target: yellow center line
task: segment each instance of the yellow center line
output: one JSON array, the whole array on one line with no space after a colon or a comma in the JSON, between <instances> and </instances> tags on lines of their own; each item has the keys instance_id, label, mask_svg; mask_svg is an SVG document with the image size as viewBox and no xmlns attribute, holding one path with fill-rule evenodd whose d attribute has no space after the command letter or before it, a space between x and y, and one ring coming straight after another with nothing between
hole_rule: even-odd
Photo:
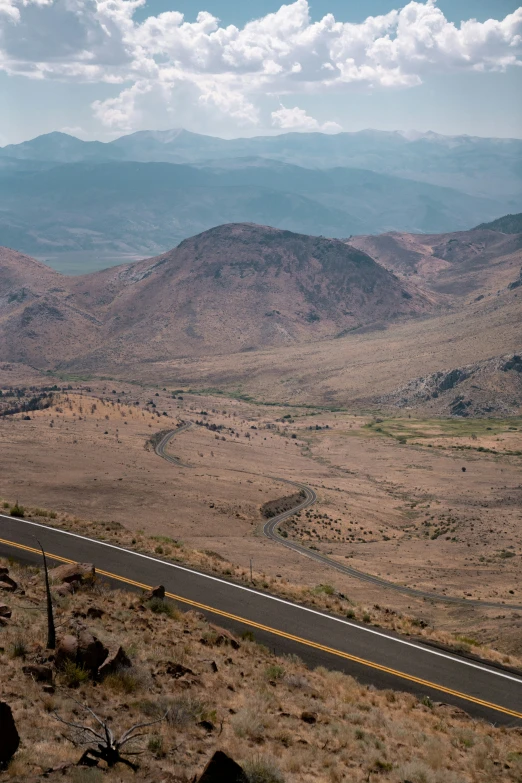
<instances>
[{"instance_id":1,"label":"yellow center line","mask_svg":"<svg viewBox=\"0 0 522 783\"><path fill-rule=\"evenodd\" d=\"M174 593L166 592L167 597L195 608L215 614L251 627L327 653L414 683L507 715L517 718L522 720L522 713L505 708L501 706L429 681L339 650L256 622L190 599L185 598ZM96 573L143 590L150 590L151 586L136 581L101 569L96 569ZM40 555L42 551L38 549L0 538L0 543L26 551ZM46 557L65 563L73 563L77 561L46 552Z\"/></svg>"}]
</instances>

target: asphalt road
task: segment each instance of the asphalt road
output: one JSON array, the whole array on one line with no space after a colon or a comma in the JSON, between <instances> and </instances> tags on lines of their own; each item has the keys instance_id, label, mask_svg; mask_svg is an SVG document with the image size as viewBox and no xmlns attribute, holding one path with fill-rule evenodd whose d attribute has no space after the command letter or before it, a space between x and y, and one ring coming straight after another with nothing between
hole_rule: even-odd
<instances>
[{"instance_id":1,"label":"asphalt road","mask_svg":"<svg viewBox=\"0 0 522 783\"><path fill-rule=\"evenodd\" d=\"M522 677L408 641L393 634L328 615L186 567L38 523L0 515L0 554L33 563L42 563L36 537L41 541L50 560L58 562L81 561L93 562L100 576L128 589L144 589L160 583L165 585L168 596L184 608L198 609L214 621L236 632L251 630L257 639L278 654L296 654L310 666L320 665L351 674L361 681L378 687L410 691L419 696L456 705L474 716L499 724L522 725Z\"/></svg>"}]
</instances>

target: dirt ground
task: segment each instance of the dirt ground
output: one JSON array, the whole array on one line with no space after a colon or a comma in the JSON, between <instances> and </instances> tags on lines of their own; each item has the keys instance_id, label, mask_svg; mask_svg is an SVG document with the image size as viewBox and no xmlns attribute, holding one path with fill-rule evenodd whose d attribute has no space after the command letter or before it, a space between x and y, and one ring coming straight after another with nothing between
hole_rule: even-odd
<instances>
[{"instance_id":1,"label":"dirt ground","mask_svg":"<svg viewBox=\"0 0 522 783\"><path fill-rule=\"evenodd\" d=\"M251 558L258 572L310 586L328 583L358 603L382 605L421 617L439 628L497 646L506 653L519 654L522 646L522 611L509 609L509 604L522 605L521 455L504 453L522 451L522 423L521 419L455 422L441 420L387 419L380 421L369 415L292 407L257 405L234 398L188 394L180 390L151 388L115 381L70 384L71 389L55 391L50 408L0 417L0 498L13 502L52 509L87 519L117 522L130 530L182 540L186 546L215 552L241 568L248 568ZM396 582L448 595L494 601L506 608L479 609L422 600L361 582L290 551L262 536L261 504L289 494L289 489L278 478L294 479L314 487L319 501L287 526L289 534L354 567ZM194 426L173 439L168 451L186 464L182 469L159 458L147 441L158 432L190 420ZM12 371L0 373L0 389L17 386L17 375ZM29 375L20 378L19 385L36 382Z\"/></svg>"}]
</instances>

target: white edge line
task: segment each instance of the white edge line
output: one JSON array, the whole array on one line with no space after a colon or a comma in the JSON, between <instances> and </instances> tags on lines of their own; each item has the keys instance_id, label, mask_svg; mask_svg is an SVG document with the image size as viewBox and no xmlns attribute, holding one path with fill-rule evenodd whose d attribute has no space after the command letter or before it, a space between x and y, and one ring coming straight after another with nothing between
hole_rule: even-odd
<instances>
[{"instance_id":1,"label":"white edge line","mask_svg":"<svg viewBox=\"0 0 522 783\"><path fill-rule=\"evenodd\" d=\"M255 595L270 600L325 618L373 635L408 646L423 652L439 657L510 680L522 685L522 679L512 675L499 671L494 668L488 668L460 658L407 641L398 637L391 636L385 633L353 623L343 619L288 601L284 599L254 590L250 588L173 563L165 561L131 550L64 530L28 520L16 518L17 521L53 532L55 532L119 551L157 563L199 576ZM14 522L14 517L0 514L0 517Z\"/></svg>"}]
</instances>

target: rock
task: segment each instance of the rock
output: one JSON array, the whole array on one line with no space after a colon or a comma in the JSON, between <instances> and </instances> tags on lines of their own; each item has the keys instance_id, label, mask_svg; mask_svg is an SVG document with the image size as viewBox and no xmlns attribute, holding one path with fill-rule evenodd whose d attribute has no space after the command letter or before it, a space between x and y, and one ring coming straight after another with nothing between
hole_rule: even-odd
<instances>
[{"instance_id":1,"label":"rock","mask_svg":"<svg viewBox=\"0 0 522 783\"><path fill-rule=\"evenodd\" d=\"M213 673L217 673L218 671L218 667L215 661L211 661L210 666L211 669Z\"/></svg>"},{"instance_id":2,"label":"rock","mask_svg":"<svg viewBox=\"0 0 522 783\"><path fill-rule=\"evenodd\" d=\"M87 563L72 563L70 564L64 564L55 568L50 571L50 574L53 580L59 582L78 582L81 584L89 583L95 580L95 568L93 564Z\"/></svg>"},{"instance_id":3,"label":"rock","mask_svg":"<svg viewBox=\"0 0 522 783\"><path fill-rule=\"evenodd\" d=\"M0 604L0 617L6 619L10 619L12 615L12 612L10 607L5 604Z\"/></svg>"},{"instance_id":4,"label":"rock","mask_svg":"<svg viewBox=\"0 0 522 783\"><path fill-rule=\"evenodd\" d=\"M54 589L54 592L61 597L66 597L70 595L74 594L74 590L73 583L64 582L61 585Z\"/></svg>"},{"instance_id":5,"label":"rock","mask_svg":"<svg viewBox=\"0 0 522 783\"><path fill-rule=\"evenodd\" d=\"M120 646L114 651L109 653L102 665L100 667L98 673L101 678L114 673L124 668L130 668L133 664L122 647Z\"/></svg>"},{"instance_id":6,"label":"rock","mask_svg":"<svg viewBox=\"0 0 522 783\"><path fill-rule=\"evenodd\" d=\"M45 684L42 689L44 693L51 695L55 693L55 688L54 686L49 684Z\"/></svg>"},{"instance_id":7,"label":"rock","mask_svg":"<svg viewBox=\"0 0 522 783\"><path fill-rule=\"evenodd\" d=\"M9 573L5 573L0 576L0 589L5 591L12 592L16 590L18 586L16 582L7 574Z\"/></svg>"},{"instance_id":8,"label":"rock","mask_svg":"<svg viewBox=\"0 0 522 783\"><path fill-rule=\"evenodd\" d=\"M0 577L2 577L4 575L9 573L9 569L6 567L0 567Z\"/></svg>"},{"instance_id":9,"label":"rock","mask_svg":"<svg viewBox=\"0 0 522 783\"><path fill-rule=\"evenodd\" d=\"M303 711L301 715L301 720L311 725L315 724L317 721L317 713L308 711Z\"/></svg>"},{"instance_id":10,"label":"rock","mask_svg":"<svg viewBox=\"0 0 522 783\"><path fill-rule=\"evenodd\" d=\"M12 713L10 706L4 702L0 702L0 768L7 766L9 762L18 749L20 743L20 739Z\"/></svg>"},{"instance_id":11,"label":"rock","mask_svg":"<svg viewBox=\"0 0 522 783\"><path fill-rule=\"evenodd\" d=\"M59 640L55 655L55 664L57 668L62 668L68 660L69 661L76 662L78 650L78 641L76 637L72 635L66 635Z\"/></svg>"},{"instance_id":12,"label":"rock","mask_svg":"<svg viewBox=\"0 0 522 783\"><path fill-rule=\"evenodd\" d=\"M178 663L169 662L166 666L165 673L171 676L175 679L178 679L186 675L194 675L194 672L190 669Z\"/></svg>"},{"instance_id":13,"label":"rock","mask_svg":"<svg viewBox=\"0 0 522 783\"><path fill-rule=\"evenodd\" d=\"M32 677L36 682L48 683L48 684L52 683L53 675L51 667L43 665L34 664L32 665L27 665L22 667L23 673L27 675Z\"/></svg>"},{"instance_id":14,"label":"rock","mask_svg":"<svg viewBox=\"0 0 522 783\"><path fill-rule=\"evenodd\" d=\"M248 783L248 778L240 765L235 762L232 758L222 751L216 751L208 763L199 779L198 783Z\"/></svg>"},{"instance_id":15,"label":"rock","mask_svg":"<svg viewBox=\"0 0 522 783\"><path fill-rule=\"evenodd\" d=\"M108 649L87 629L80 630L78 638L77 657L77 661L81 666L92 674L96 674L107 658L109 653Z\"/></svg>"},{"instance_id":16,"label":"rock","mask_svg":"<svg viewBox=\"0 0 522 783\"><path fill-rule=\"evenodd\" d=\"M146 593L145 600L149 600L155 598L163 600L165 597L165 588L163 585L159 585L152 588Z\"/></svg>"},{"instance_id":17,"label":"rock","mask_svg":"<svg viewBox=\"0 0 522 783\"><path fill-rule=\"evenodd\" d=\"M220 646L226 644L230 644L234 650L239 649L241 645L234 635L227 630L213 624L208 625L217 635L215 642L214 642L216 646Z\"/></svg>"},{"instance_id":18,"label":"rock","mask_svg":"<svg viewBox=\"0 0 522 783\"><path fill-rule=\"evenodd\" d=\"M214 724L210 721L206 720L202 720L197 723L197 725L205 730L210 733L211 732L215 730L215 728Z\"/></svg>"},{"instance_id":19,"label":"rock","mask_svg":"<svg viewBox=\"0 0 522 783\"><path fill-rule=\"evenodd\" d=\"M92 619L100 619L105 613L106 612L102 609L94 606L92 606L87 609L86 617Z\"/></svg>"}]
</instances>

